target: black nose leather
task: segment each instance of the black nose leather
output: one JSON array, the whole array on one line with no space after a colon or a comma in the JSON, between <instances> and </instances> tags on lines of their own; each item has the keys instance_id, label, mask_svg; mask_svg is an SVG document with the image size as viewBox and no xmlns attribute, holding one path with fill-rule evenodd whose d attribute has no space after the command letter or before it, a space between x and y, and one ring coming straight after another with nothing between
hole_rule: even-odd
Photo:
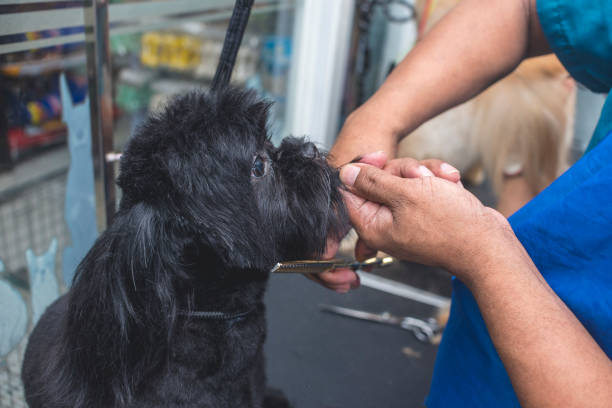
<instances>
[{"instance_id":1,"label":"black nose leather","mask_svg":"<svg viewBox=\"0 0 612 408\"><path fill-rule=\"evenodd\" d=\"M302 160L309 161L321 159L323 156L314 143L305 141L304 138L287 137L282 142L280 146L274 151L273 155L274 161L280 162L281 161L289 161Z\"/></svg>"},{"instance_id":2,"label":"black nose leather","mask_svg":"<svg viewBox=\"0 0 612 408\"><path fill-rule=\"evenodd\" d=\"M312 159L313 159L319 156L319 152L314 143L309 142L305 142L303 146L302 151L302 155L307 158Z\"/></svg>"}]
</instances>

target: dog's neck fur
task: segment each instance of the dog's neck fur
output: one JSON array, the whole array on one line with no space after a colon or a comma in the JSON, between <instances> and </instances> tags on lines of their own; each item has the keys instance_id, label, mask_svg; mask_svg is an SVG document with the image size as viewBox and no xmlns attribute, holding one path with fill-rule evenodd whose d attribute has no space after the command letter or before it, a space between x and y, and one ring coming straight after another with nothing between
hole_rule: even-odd
<instances>
[{"instance_id":1,"label":"dog's neck fur","mask_svg":"<svg viewBox=\"0 0 612 408\"><path fill-rule=\"evenodd\" d=\"M181 306L181 311L188 312L220 312L232 314L245 312L251 310L262 300L267 280L267 273L262 271L246 270L227 270L219 267L213 272L207 270L198 272L195 279L188 283L191 294L189 303Z\"/></svg>"},{"instance_id":2,"label":"dog's neck fur","mask_svg":"<svg viewBox=\"0 0 612 408\"><path fill-rule=\"evenodd\" d=\"M198 247L175 236L171 239L149 240L156 247L138 246L138 239L125 232L131 232L130 213L120 213L113 224L101 236L79 267L73 287L69 293L68 311L63 333L65 352L70 368L63 380L74 385L59 388L84 390L87 400L95 399L122 406L142 394L142 388L172 374L174 362L181 361L176 367L184 367L184 359L191 359L189 366L198 372L197 379L189 369L181 372L192 381L205 381L209 374L198 371L197 367L218 367L211 337L229 342L227 327L235 322L217 321L182 315L181 311L217 311L227 313L237 313L254 310L263 310L263 297L268 276L267 272L247 269L227 269L208 248ZM241 363L228 364L225 360L219 374L236 369ZM263 313L249 314L240 324L253 319L263 319ZM92 356L102 356L94 370L90 365ZM128 256L135 251L147 251L147 255L140 255L135 259ZM260 346L263 342L263 332L253 341ZM195 334L208 335L208 340Z\"/></svg>"},{"instance_id":3,"label":"dog's neck fur","mask_svg":"<svg viewBox=\"0 0 612 408\"><path fill-rule=\"evenodd\" d=\"M205 279L193 286L194 302L191 315L179 315L178 328L169 347L167 367L164 375L153 380L144 379L145 389L138 393L146 396L144 401L139 401L142 406L151 407L161 400L170 398L179 401L200 400L200 396L212 395L220 400L233 399L242 394L244 399L241 406L255 406L261 396L244 393L244 389L252 389L250 382L263 382L264 378L236 379L255 361L258 365L263 359L263 350L265 319L263 299L267 279L253 280L241 283L234 279L229 280L223 279L213 282ZM246 315L230 319L213 319L199 317L196 312L206 312L215 311L230 313L246 311ZM246 352L238 354L225 354L219 350L219 341L226 346L231 344L230 350L240 347ZM224 384L223 389L213 388L211 384ZM167 384L183 384L179 389ZM244 340L245 332L250 340L247 344ZM213 402L211 406L219 405Z\"/></svg>"}]
</instances>

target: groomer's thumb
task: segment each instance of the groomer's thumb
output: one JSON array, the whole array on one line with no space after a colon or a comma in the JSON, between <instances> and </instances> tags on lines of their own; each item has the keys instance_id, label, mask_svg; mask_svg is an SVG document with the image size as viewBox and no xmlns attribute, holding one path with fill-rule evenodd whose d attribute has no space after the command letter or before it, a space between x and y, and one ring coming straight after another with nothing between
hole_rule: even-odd
<instances>
[{"instance_id":1,"label":"groomer's thumb","mask_svg":"<svg viewBox=\"0 0 612 408\"><path fill-rule=\"evenodd\" d=\"M401 186L397 183L401 183L401 179L373 166L356 164L344 165L340 172L340 179L348 188L354 194L367 200L390 206L397 201L397 195L401 193Z\"/></svg>"}]
</instances>

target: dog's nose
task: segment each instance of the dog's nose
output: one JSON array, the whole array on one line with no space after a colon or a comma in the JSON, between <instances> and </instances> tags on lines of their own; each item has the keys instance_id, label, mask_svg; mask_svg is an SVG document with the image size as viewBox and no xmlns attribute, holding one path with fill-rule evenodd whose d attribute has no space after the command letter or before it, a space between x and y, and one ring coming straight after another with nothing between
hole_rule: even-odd
<instances>
[{"instance_id":1,"label":"dog's nose","mask_svg":"<svg viewBox=\"0 0 612 408\"><path fill-rule=\"evenodd\" d=\"M287 161L291 162L295 160L300 160L311 161L322 158L322 155L317 148L314 143L304 140L304 138L288 137L284 139L279 147L274 150L274 160L279 162L282 161Z\"/></svg>"},{"instance_id":2,"label":"dog's nose","mask_svg":"<svg viewBox=\"0 0 612 408\"><path fill-rule=\"evenodd\" d=\"M319 152L317 148L314 143L310 142L305 142L302 148L302 155L307 158L309 159L313 159L319 156Z\"/></svg>"}]
</instances>

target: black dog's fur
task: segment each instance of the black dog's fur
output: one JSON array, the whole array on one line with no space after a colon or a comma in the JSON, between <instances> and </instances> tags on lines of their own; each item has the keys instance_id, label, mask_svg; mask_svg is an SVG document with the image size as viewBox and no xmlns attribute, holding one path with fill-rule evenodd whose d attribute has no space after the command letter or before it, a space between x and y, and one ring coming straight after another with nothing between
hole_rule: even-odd
<instances>
[{"instance_id":1,"label":"black dog's fur","mask_svg":"<svg viewBox=\"0 0 612 408\"><path fill-rule=\"evenodd\" d=\"M277 149L267 139L266 121L269 105L247 91L231 88L218 91L189 93L174 100L162 113L150 117L131 139L121 161L119 184L124 194L117 215L79 265L71 290L48 308L31 335L25 357L22 375L29 407L246 407L283 406L287 403L280 396L265 396L263 346L266 325L262 300L270 268L278 261L312 257L323 253L328 232L339 233L346 221L337 172L329 167L313 145L300 139L286 138ZM202 311L216 311L238 315L227 319L215 319L197 314Z\"/></svg>"}]
</instances>

